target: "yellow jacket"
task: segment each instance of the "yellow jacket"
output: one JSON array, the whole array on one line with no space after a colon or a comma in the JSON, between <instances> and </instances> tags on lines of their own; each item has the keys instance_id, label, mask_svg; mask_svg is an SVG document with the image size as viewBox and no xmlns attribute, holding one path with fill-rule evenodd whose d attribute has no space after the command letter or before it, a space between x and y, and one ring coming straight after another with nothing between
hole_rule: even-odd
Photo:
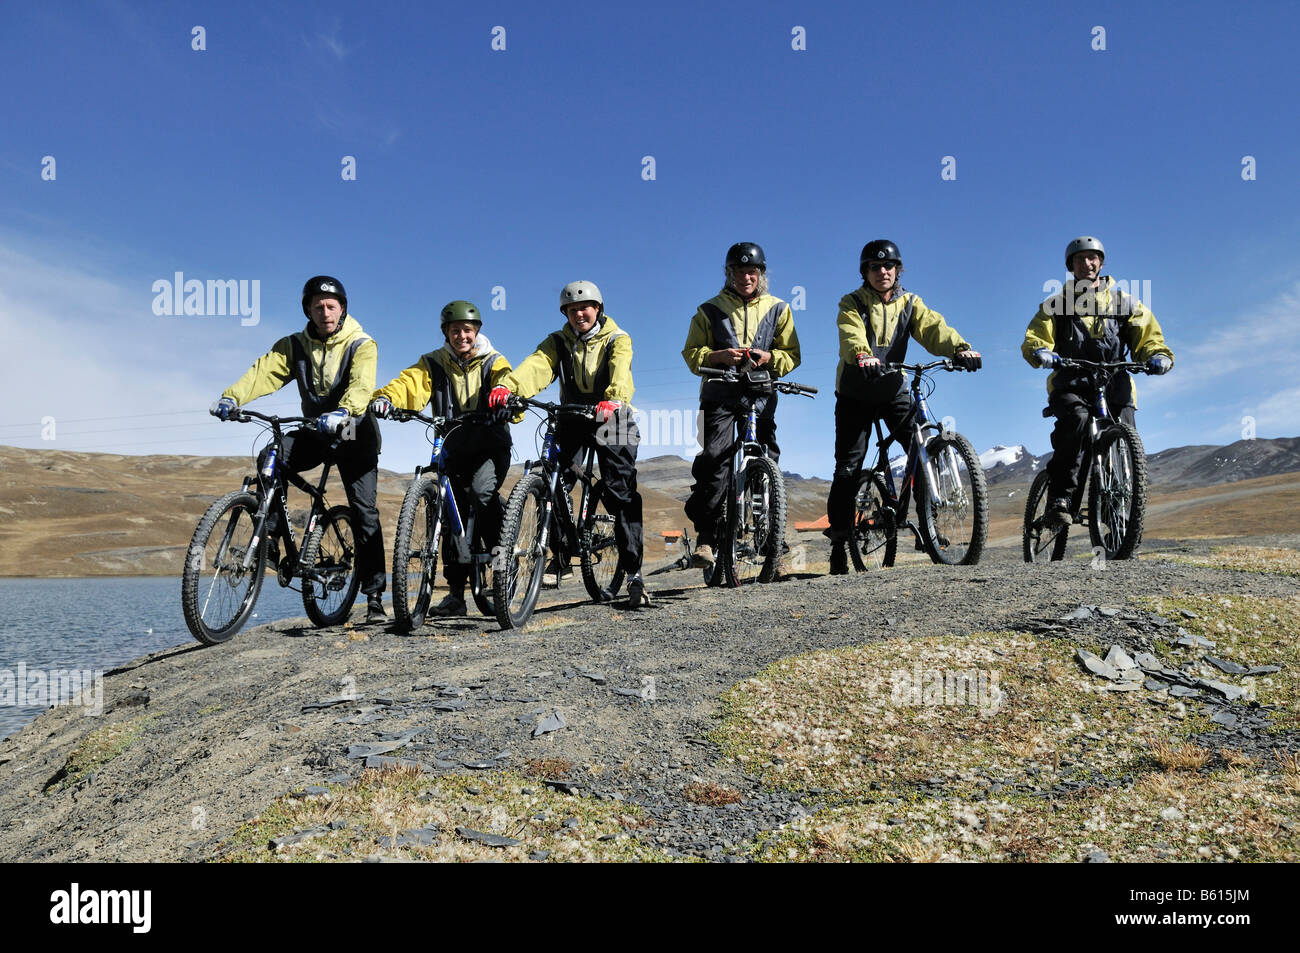
<instances>
[{"instance_id":1,"label":"yellow jacket","mask_svg":"<svg viewBox=\"0 0 1300 953\"><path fill-rule=\"evenodd\" d=\"M861 391L857 354L870 353L886 363L905 362L908 337L913 338L934 355L949 358L971 346L957 331L948 325L942 315L926 306L920 296L899 287L887 303L873 288L865 284L840 300L837 322L839 333L841 359L837 372L836 393ZM902 319L906 312L907 318L905 326Z\"/></svg>"},{"instance_id":2,"label":"yellow jacket","mask_svg":"<svg viewBox=\"0 0 1300 953\"><path fill-rule=\"evenodd\" d=\"M494 351L487 336L480 332L468 360L462 363L447 345L426 354L382 388L374 392L373 397L385 397L400 409L419 411L432 402L438 405L444 404L443 395L434 393L433 366L437 366L445 377L453 407L437 406L433 408L435 416L457 417L466 412L486 409L483 391L484 363L491 359L487 382L488 388L503 384L511 372L511 365L505 357Z\"/></svg>"},{"instance_id":3,"label":"yellow jacket","mask_svg":"<svg viewBox=\"0 0 1300 953\"><path fill-rule=\"evenodd\" d=\"M1137 299L1122 292L1111 276L1102 276L1096 291L1090 291L1088 282L1068 282L1062 292L1044 301L1028 326L1022 346L1022 355L1031 366L1039 367L1034 353L1043 347L1064 357L1098 361L1123 361L1126 347L1135 362L1145 362L1157 355L1165 355L1173 362L1173 353L1166 344L1159 324L1154 315ZM1058 341L1058 319L1072 318L1068 326L1075 336ZM1047 379L1047 390L1051 393L1062 371L1053 371ZM1076 330L1080 328L1086 339Z\"/></svg>"},{"instance_id":4,"label":"yellow jacket","mask_svg":"<svg viewBox=\"0 0 1300 953\"><path fill-rule=\"evenodd\" d=\"M297 378L304 406L304 415L313 416L308 410L308 403L335 403L334 407L326 407L321 414L341 407L354 416L364 416L375 385L378 347L352 316L346 314L339 329L325 341L317 338L310 322L303 331L281 338L268 353L259 358L241 378L223 392L222 396L233 398L240 406L278 390ZM300 364L295 359L295 351L302 357ZM325 400L334 394L336 400ZM341 373L346 367L346 378Z\"/></svg>"},{"instance_id":5,"label":"yellow jacket","mask_svg":"<svg viewBox=\"0 0 1300 953\"><path fill-rule=\"evenodd\" d=\"M602 313L601 323L584 341L579 339L567 322L561 330L546 337L538 346L506 379L503 385L522 397L533 397L551 384L557 377L561 377L561 402L594 404L603 401L615 401L630 404L634 390L631 368L633 350L631 338L609 316Z\"/></svg>"},{"instance_id":6,"label":"yellow jacket","mask_svg":"<svg viewBox=\"0 0 1300 953\"><path fill-rule=\"evenodd\" d=\"M780 299L765 293L746 302L729 287L699 307L692 320L682 354L691 372L698 374L711 351L731 347L756 347L771 351L770 373L775 378L783 377L801 364L800 347L790 306ZM730 323L730 335L737 343L733 345L727 342L726 327L715 322L720 318ZM770 314L770 347L766 341L768 328L763 326Z\"/></svg>"}]
</instances>

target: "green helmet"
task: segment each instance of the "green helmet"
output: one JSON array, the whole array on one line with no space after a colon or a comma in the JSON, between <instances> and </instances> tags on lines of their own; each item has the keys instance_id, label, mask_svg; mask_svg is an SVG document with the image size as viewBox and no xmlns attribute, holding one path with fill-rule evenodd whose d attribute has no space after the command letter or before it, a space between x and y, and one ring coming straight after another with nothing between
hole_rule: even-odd
<instances>
[{"instance_id":1,"label":"green helmet","mask_svg":"<svg viewBox=\"0 0 1300 953\"><path fill-rule=\"evenodd\" d=\"M463 300L456 300L447 304L441 311L441 327L444 333L449 324L457 322L473 322L481 328L483 322L480 312L473 303Z\"/></svg>"}]
</instances>

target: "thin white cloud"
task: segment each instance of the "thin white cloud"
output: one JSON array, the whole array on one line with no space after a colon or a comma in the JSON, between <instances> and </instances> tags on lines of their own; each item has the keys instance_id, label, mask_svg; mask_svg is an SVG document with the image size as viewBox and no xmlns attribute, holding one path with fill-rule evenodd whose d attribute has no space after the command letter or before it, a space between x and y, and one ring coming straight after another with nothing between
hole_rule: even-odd
<instances>
[{"instance_id":1,"label":"thin white cloud","mask_svg":"<svg viewBox=\"0 0 1300 953\"><path fill-rule=\"evenodd\" d=\"M9 356L4 376L4 400L0 407L0 443L44 449L134 453L246 454L254 434L250 428L222 425L204 413L212 401L285 331L269 322L242 328L239 317L154 316L151 278L129 283L94 275L90 266L55 263L51 254L42 259L0 244L0 337ZM42 421L53 417L55 440L42 440ZM265 401L276 406L297 404L284 393Z\"/></svg>"}]
</instances>

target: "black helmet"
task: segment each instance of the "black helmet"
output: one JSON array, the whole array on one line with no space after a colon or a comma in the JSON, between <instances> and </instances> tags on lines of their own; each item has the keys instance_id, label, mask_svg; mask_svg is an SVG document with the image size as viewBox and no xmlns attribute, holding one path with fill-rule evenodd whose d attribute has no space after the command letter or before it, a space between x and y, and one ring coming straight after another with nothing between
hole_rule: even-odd
<instances>
[{"instance_id":1,"label":"black helmet","mask_svg":"<svg viewBox=\"0 0 1300 953\"><path fill-rule=\"evenodd\" d=\"M736 266L757 266L762 273L766 271L765 255L761 247L755 243L749 242L742 242L731 246L726 255L725 268Z\"/></svg>"},{"instance_id":2,"label":"black helmet","mask_svg":"<svg viewBox=\"0 0 1300 953\"><path fill-rule=\"evenodd\" d=\"M869 262L879 262L892 261L901 266L901 254L897 246L891 240L879 239L867 243L863 248L860 255L860 272L865 278Z\"/></svg>"},{"instance_id":3,"label":"black helmet","mask_svg":"<svg viewBox=\"0 0 1300 953\"><path fill-rule=\"evenodd\" d=\"M342 283L333 277L325 275L319 275L311 278L305 283L302 293L302 309L305 316L310 317L310 303L312 298L317 295L330 295L339 299L344 313L347 314L347 299L346 292Z\"/></svg>"},{"instance_id":4,"label":"black helmet","mask_svg":"<svg viewBox=\"0 0 1300 953\"><path fill-rule=\"evenodd\" d=\"M456 300L447 304L441 311L441 328L445 334L448 324L459 322L468 322L475 323L481 328L483 322L480 312L473 303L463 300Z\"/></svg>"}]
</instances>

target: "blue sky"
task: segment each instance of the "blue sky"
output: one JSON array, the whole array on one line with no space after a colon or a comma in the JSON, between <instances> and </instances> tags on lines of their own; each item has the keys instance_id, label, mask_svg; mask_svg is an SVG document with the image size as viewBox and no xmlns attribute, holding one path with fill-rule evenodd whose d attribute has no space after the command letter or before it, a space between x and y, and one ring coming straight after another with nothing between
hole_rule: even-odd
<instances>
[{"instance_id":1,"label":"blue sky","mask_svg":"<svg viewBox=\"0 0 1300 953\"><path fill-rule=\"evenodd\" d=\"M334 273L348 286L351 312L380 344L380 385L440 342L436 315L448 299L478 302L494 345L516 363L561 322L556 296L563 283L585 277L601 285L609 312L634 338L638 409L691 416L698 391L679 354L695 306L718 291L726 246L747 239L765 246L773 292L789 300L800 286L807 309L795 312L805 363L790 378L823 388L817 401L786 399L778 414L784 469L825 476L832 470L836 302L858 284L857 255L866 240L888 236L903 249L904 282L986 355L980 374L942 376L931 406L984 450L999 442L1048 449L1043 374L1022 361L1018 346L1048 281L1064 279L1063 247L1075 234L1098 234L1107 246L1106 271L1143 289L1178 360L1169 377L1139 379L1139 426L1149 449L1237 440L1249 415L1260 437L1297 435L1300 271L1300 134L1292 120L1298 85L1291 47L1300 19L1293 5L919 4L873 9L857 4L656 4L596 9L581 5L251 4L105 3L6 6L0 58L7 96L0 148L0 329L8 351L0 443L39 448L134 453L246 454L255 431L206 417L209 403L280 336L301 328L298 292L309 274ZM154 281L185 278L260 281L260 318L154 315ZM417 428L386 425L382 466L404 472L423 459ZM292 414L296 401L288 389L260 403ZM518 457L533 456L531 427L515 434ZM341 178L343 156L355 157L356 180ZM689 451L662 440L641 454ZM956 179L940 178L945 155L956 159ZM192 50L194 26L203 26L206 50ZM491 49L496 26L505 27L505 50ZM505 310L490 309L496 287L505 288ZM1255 179L1243 180L1243 157L1254 157ZM791 48L799 26L807 49Z\"/></svg>"}]
</instances>

